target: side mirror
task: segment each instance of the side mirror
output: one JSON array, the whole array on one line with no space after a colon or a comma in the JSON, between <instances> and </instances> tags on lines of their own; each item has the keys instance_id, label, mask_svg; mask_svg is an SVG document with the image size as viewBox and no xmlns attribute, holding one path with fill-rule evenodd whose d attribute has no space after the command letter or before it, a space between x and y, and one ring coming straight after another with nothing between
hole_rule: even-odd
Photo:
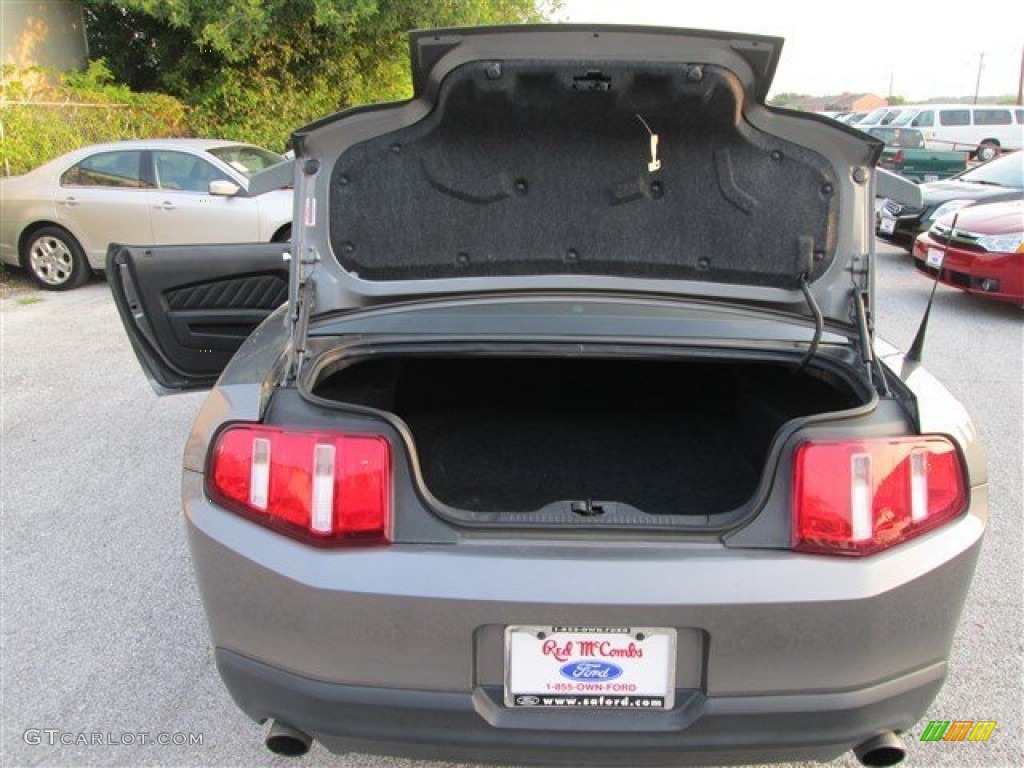
<instances>
[{"instance_id":1,"label":"side mirror","mask_svg":"<svg viewBox=\"0 0 1024 768\"><path fill-rule=\"evenodd\" d=\"M217 196L232 197L237 195L242 190L238 185L230 181L222 179L209 182L209 191L211 195Z\"/></svg>"}]
</instances>

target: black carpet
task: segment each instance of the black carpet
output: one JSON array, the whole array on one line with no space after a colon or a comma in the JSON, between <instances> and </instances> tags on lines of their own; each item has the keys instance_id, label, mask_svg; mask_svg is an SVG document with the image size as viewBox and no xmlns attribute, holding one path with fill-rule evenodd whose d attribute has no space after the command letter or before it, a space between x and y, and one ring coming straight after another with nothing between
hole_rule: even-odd
<instances>
[{"instance_id":1,"label":"black carpet","mask_svg":"<svg viewBox=\"0 0 1024 768\"><path fill-rule=\"evenodd\" d=\"M426 484L433 494L448 505L472 511L531 511L558 500L584 500L624 502L650 514L715 514L737 507L752 494L758 474L737 448L737 426L724 417L664 412L635 413L593 412L562 413L462 408L417 413L406 417L415 437Z\"/></svg>"}]
</instances>

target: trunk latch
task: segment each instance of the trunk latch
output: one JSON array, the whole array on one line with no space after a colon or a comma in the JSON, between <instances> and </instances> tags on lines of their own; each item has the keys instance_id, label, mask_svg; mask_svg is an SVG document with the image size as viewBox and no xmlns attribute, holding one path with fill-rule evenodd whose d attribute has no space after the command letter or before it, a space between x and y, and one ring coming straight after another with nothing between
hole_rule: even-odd
<instances>
[{"instance_id":1,"label":"trunk latch","mask_svg":"<svg viewBox=\"0 0 1024 768\"><path fill-rule=\"evenodd\" d=\"M585 517L593 517L603 515L606 511L603 503L597 502L588 499L581 501L575 501L571 503L570 507L573 513Z\"/></svg>"},{"instance_id":2,"label":"trunk latch","mask_svg":"<svg viewBox=\"0 0 1024 768\"><path fill-rule=\"evenodd\" d=\"M607 91L611 90L611 78L603 75L600 70L588 70L585 75L573 77L572 90L593 92L596 91Z\"/></svg>"}]
</instances>

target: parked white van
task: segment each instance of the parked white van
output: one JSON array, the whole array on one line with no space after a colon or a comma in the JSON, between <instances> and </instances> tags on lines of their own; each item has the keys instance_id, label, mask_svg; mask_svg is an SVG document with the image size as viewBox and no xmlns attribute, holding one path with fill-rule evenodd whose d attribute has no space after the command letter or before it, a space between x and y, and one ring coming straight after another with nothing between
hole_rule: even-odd
<instances>
[{"instance_id":1,"label":"parked white van","mask_svg":"<svg viewBox=\"0 0 1024 768\"><path fill-rule=\"evenodd\" d=\"M922 130L927 148L938 150L959 150L970 151L978 160L989 160L1001 151L1021 149L1024 144L1024 108L1018 106L952 104L926 104L903 107L904 111L891 123L891 127L913 127Z\"/></svg>"}]
</instances>

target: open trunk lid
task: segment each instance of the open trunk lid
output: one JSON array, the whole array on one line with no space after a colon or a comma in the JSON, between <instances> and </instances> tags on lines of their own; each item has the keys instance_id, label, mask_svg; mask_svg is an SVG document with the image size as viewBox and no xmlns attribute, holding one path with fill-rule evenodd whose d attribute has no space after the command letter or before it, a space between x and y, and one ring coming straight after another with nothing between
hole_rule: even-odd
<instances>
[{"instance_id":1,"label":"open trunk lid","mask_svg":"<svg viewBox=\"0 0 1024 768\"><path fill-rule=\"evenodd\" d=\"M872 173L882 142L827 119L770 109L764 103L783 43L780 38L717 32L629 27L530 26L418 32L411 35L414 95L408 102L359 108L340 113L296 132L296 305L307 275L316 283L313 315L405 296L527 290L586 290L670 294L768 306L812 319L818 314L858 335L857 300L870 294Z\"/></svg>"}]
</instances>

